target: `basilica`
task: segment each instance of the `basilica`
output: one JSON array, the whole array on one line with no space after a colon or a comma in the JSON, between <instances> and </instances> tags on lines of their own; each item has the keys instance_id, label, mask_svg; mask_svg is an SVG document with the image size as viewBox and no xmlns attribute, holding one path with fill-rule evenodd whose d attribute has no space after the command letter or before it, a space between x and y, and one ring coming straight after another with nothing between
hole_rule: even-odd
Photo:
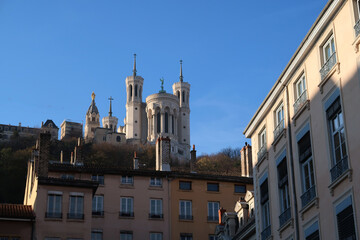
<instances>
[{"instance_id":1,"label":"basilica","mask_svg":"<svg viewBox=\"0 0 360 240\"><path fill-rule=\"evenodd\" d=\"M126 88L126 116L124 120L124 126L117 127L118 122L118 118L112 115L111 97L110 102L109 115L102 118L102 127L100 127L100 115L95 103L95 94L92 92L92 101L86 114L85 129L84 135L85 141L94 143L107 142L114 144L155 144L159 138L170 138L170 146L171 156L181 160L190 160L190 107L189 102L190 84L183 81L182 66L182 61L180 61L180 74L179 81L172 85L173 93L171 94L166 92L163 88L158 92L146 97L145 102L143 102L142 93L144 82L144 78L137 75L136 64L136 55L134 55L134 61L133 74L125 78Z\"/></svg>"}]
</instances>

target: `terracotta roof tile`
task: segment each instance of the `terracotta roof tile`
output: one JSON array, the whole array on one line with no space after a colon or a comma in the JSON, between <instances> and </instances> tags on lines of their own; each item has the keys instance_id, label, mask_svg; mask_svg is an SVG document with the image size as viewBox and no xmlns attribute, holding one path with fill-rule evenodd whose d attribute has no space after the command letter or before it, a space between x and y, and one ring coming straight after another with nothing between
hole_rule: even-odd
<instances>
[{"instance_id":1,"label":"terracotta roof tile","mask_svg":"<svg viewBox=\"0 0 360 240\"><path fill-rule=\"evenodd\" d=\"M0 204L0 218L14 218L29 219L33 219L35 218L35 214L30 205L14 204Z\"/></svg>"}]
</instances>

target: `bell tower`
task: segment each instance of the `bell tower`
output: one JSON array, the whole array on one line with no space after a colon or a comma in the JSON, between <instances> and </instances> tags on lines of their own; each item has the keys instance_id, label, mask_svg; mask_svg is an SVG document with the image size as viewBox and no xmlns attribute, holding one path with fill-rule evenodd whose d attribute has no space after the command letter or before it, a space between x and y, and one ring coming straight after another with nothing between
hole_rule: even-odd
<instances>
[{"instance_id":1,"label":"bell tower","mask_svg":"<svg viewBox=\"0 0 360 240\"><path fill-rule=\"evenodd\" d=\"M111 129L112 132L116 132L118 120L119 119L113 116L112 115L112 100L114 100L110 95L110 98L108 99L110 102L109 113L110 114L102 119L103 128Z\"/></svg>"},{"instance_id":2,"label":"bell tower","mask_svg":"<svg viewBox=\"0 0 360 240\"><path fill-rule=\"evenodd\" d=\"M92 141L94 137L95 129L98 127L100 127L100 121L99 123L100 116L97 108L95 102L95 93L93 92L91 96L92 97L92 101L86 114L85 132L84 137L85 137L85 141Z\"/></svg>"},{"instance_id":3,"label":"bell tower","mask_svg":"<svg viewBox=\"0 0 360 240\"><path fill-rule=\"evenodd\" d=\"M127 92L126 111L125 125L126 131L126 139L135 140L135 141L140 140L147 136L142 136L144 132L142 128L143 122L143 111L144 107L142 101L142 96L143 84L144 80L141 76L137 76L136 63L136 54L134 54L134 60L133 75L126 77L126 88Z\"/></svg>"}]
</instances>

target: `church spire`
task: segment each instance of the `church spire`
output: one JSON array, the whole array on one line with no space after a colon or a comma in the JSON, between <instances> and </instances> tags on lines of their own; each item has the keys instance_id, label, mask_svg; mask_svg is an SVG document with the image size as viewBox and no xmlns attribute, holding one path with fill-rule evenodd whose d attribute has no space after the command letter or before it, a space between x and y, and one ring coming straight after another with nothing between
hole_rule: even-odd
<instances>
[{"instance_id":1,"label":"church spire","mask_svg":"<svg viewBox=\"0 0 360 240\"><path fill-rule=\"evenodd\" d=\"M136 66L136 54L134 54L134 61L133 74L134 78L136 75L136 71L137 73Z\"/></svg>"},{"instance_id":2,"label":"church spire","mask_svg":"<svg viewBox=\"0 0 360 240\"><path fill-rule=\"evenodd\" d=\"M182 60L180 60L180 75L179 79L180 77L180 82L183 82L182 67Z\"/></svg>"},{"instance_id":3,"label":"church spire","mask_svg":"<svg viewBox=\"0 0 360 240\"><path fill-rule=\"evenodd\" d=\"M109 114L110 118L112 115L112 100L115 100L110 96L111 97L107 99L110 101Z\"/></svg>"}]
</instances>

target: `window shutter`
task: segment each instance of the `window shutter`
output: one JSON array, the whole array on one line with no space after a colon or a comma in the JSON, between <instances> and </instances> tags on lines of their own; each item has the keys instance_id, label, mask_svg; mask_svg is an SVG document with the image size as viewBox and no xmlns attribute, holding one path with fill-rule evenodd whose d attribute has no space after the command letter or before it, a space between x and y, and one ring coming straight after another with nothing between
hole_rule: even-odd
<instances>
[{"instance_id":1,"label":"window shutter","mask_svg":"<svg viewBox=\"0 0 360 240\"><path fill-rule=\"evenodd\" d=\"M327 118L330 119L341 109L340 98L339 96L331 105L326 111L327 115Z\"/></svg>"},{"instance_id":2,"label":"window shutter","mask_svg":"<svg viewBox=\"0 0 360 240\"><path fill-rule=\"evenodd\" d=\"M342 211L337 214L338 231L340 240L345 239L349 239L349 240L353 239L355 240L356 239L355 228L354 222L353 211L352 205L350 205L347 207Z\"/></svg>"}]
</instances>

